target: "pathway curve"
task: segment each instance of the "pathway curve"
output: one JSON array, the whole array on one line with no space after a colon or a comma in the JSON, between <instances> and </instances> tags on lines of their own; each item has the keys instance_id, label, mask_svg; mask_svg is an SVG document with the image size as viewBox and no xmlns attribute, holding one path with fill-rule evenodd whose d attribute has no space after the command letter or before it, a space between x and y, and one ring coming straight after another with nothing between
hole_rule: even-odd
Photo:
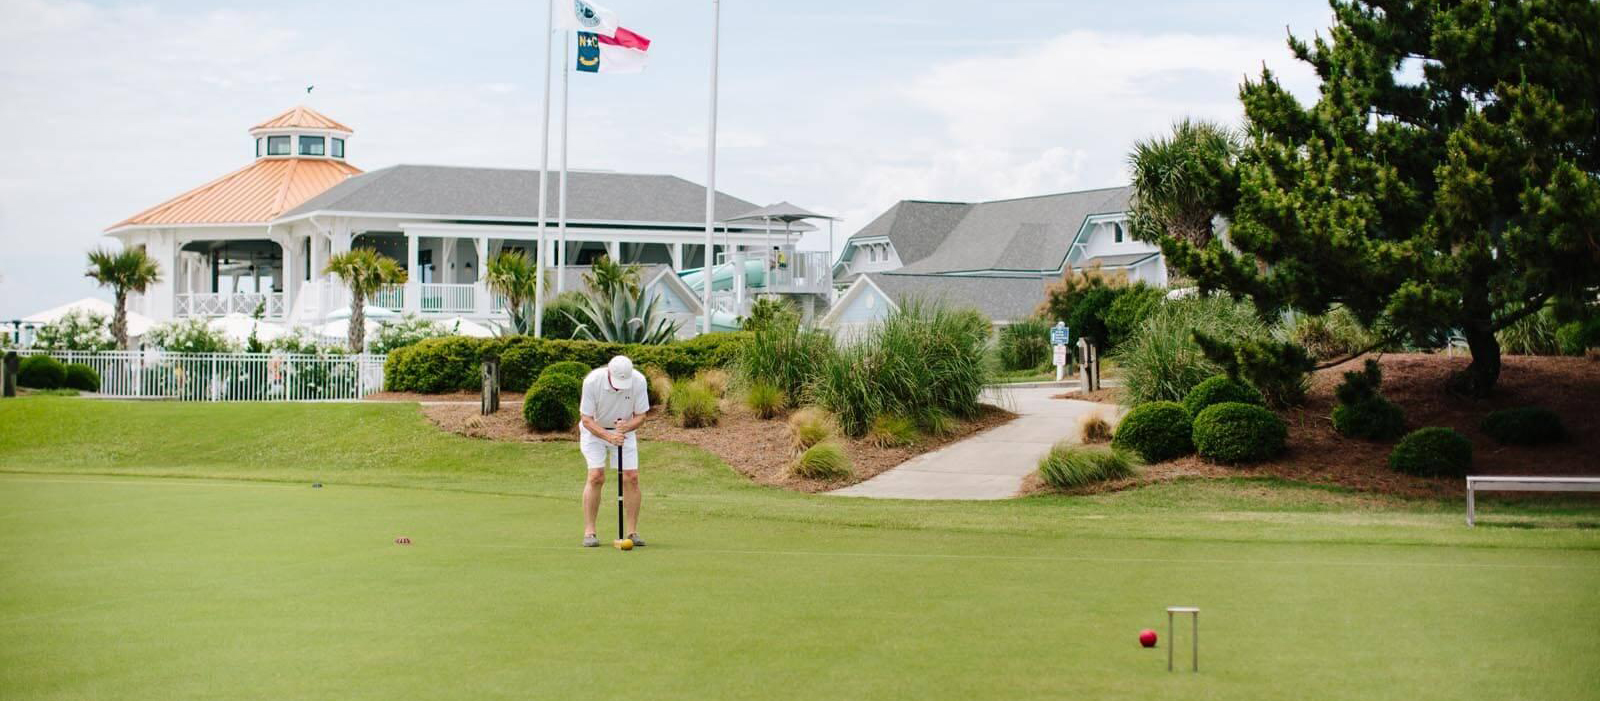
<instances>
[{"instance_id":1,"label":"pathway curve","mask_svg":"<svg viewBox=\"0 0 1600 701\"><path fill-rule=\"evenodd\" d=\"M1036 470L1038 461L1056 441L1077 435L1080 418L1100 410L1111 421L1116 407L1091 402L1050 398L1067 390L1057 386L985 390L983 401L1007 408L1019 415L1015 420L914 458L859 484L830 492L835 495L875 498L980 500L1009 498L1018 492L1026 476Z\"/></svg>"}]
</instances>

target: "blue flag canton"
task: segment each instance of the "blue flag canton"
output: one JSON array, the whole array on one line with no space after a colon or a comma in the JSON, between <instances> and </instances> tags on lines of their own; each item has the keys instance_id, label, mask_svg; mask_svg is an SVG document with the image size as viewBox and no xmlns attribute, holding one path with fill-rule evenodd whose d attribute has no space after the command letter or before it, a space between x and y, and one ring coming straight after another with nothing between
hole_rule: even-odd
<instances>
[{"instance_id":1,"label":"blue flag canton","mask_svg":"<svg viewBox=\"0 0 1600 701\"><path fill-rule=\"evenodd\" d=\"M576 70L586 72L599 72L600 62L600 43L596 34L588 32L577 32Z\"/></svg>"}]
</instances>

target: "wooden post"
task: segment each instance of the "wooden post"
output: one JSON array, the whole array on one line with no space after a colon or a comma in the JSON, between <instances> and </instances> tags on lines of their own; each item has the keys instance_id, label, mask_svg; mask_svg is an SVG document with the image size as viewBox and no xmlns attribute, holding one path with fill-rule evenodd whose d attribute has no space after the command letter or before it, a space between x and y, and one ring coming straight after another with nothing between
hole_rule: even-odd
<instances>
[{"instance_id":1,"label":"wooden post","mask_svg":"<svg viewBox=\"0 0 1600 701\"><path fill-rule=\"evenodd\" d=\"M1090 391L1098 391L1101 387L1100 366L1098 349L1094 339L1088 339L1088 354L1090 366L1089 372L1091 388Z\"/></svg>"},{"instance_id":2,"label":"wooden post","mask_svg":"<svg viewBox=\"0 0 1600 701\"><path fill-rule=\"evenodd\" d=\"M1089 352L1089 345L1085 338L1080 336L1077 342L1078 352L1078 367L1080 378L1080 393L1086 393L1091 392L1089 370L1090 365L1088 356Z\"/></svg>"},{"instance_id":3,"label":"wooden post","mask_svg":"<svg viewBox=\"0 0 1600 701\"><path fill-rule=\"evenodd\" d=\"M7 397L16 397L17 377L20 365L19 357L15 351L7 351L4 356L3 362L0 366L0 389L0 396Z\"/></svg>"},{"instance_id":4,"label":"wooden post","mask_svg":"<svg viewBox=\"0 0 1600 701\"><path fill-rule=\"evenodd\" d=\"M498 411L500 396L499 369L498 360L491 358L482 361L482 389L480 409L481 415L489 415Z\"/></svg>"}]
</instances>

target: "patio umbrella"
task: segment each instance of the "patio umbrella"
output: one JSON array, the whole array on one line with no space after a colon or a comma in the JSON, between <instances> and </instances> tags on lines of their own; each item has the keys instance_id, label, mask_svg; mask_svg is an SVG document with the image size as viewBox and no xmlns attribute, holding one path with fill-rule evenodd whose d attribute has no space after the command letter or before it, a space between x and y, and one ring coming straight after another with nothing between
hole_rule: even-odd
<instances>
[{"instance_id":1,"label":"patio umbrella","mask_svg":"<svg viewBox=\"0 0 1600 701\"><path fill-rule=\"evenodd\" d=\"M283 336L287 331L281 324L260 321L242 313L234 312L210 321L208 325L226 336L233 342L244 344L254 330L257 340L265 342Z\"/></svg>"},{"instance_id":2,"label":"patio umbrella","mask_svg":"<svg viewBox=\"0 0 1600 701\"><path fill-rule=\"evenodd\" d=\"M74 302L31 314L21 319L21 323L35 326L54 323L71 312L86 312L104 317L108 325L114 315L114 305L102 299L90 297L81 299ZM127 332L130 337L142 337L155 322L148 317L129 310L126 315Z\"/></svg>"},{"instance_id":3,"label":"patio umbrella","mask_svg":"<svg viewBox=\"0 0 1600 701\"><path fill-rule=\"evenodd\" d=\"M489 338L495 335L493 330L489 327L461 316L439 322L442 327L456 335L480 338Z\"/></svg>"},{"instance_id":4,"label":"patio umbrella","mask_svg":"<svg viewBox=\"0 0 1600 701\"><path fill-rule=\"evenodd\" d=\"M398 318L401 313L382 307L368 304L363 307L365 319L369 321L374 320L384 320ZM338 319L347 320L351 314L350 306L342 306L328 313L327 319L334 320Z\"/></svg>"}]
</instances>

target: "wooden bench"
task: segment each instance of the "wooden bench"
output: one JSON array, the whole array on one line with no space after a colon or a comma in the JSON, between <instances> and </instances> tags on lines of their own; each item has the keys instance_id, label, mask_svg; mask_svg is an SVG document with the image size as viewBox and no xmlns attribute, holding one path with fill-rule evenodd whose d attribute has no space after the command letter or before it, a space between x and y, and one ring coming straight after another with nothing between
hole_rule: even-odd
<instances>
[{"instance_id":1,"label":"wooden bench","mask_svg":"<svg viewBox=\"0 0 1600 701\"><path fill-rule=\"evenodd\" d=\"M1567 491L1600 492L1600 477L1548 477L1526 476L1468 476L1466 480L1467 492L1467 514L1466 519L1469 526L1475 526L1475 491Z\"/></svg>"}]
</instances>

